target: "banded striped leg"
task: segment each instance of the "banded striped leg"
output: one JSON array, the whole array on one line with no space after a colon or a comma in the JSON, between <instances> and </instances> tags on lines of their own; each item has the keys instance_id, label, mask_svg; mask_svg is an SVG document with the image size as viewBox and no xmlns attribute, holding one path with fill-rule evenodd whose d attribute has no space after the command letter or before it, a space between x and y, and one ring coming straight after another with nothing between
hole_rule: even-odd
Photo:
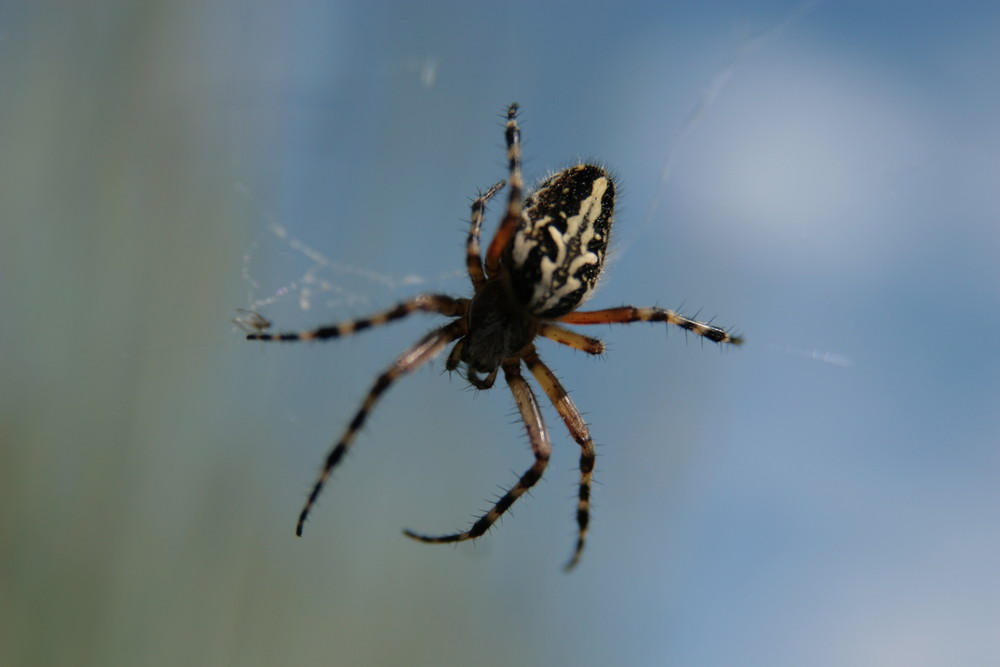
<instances>
[{"instance_id":1,"label":"banded striped leg","mask_svg":"<svg viewBox=\"0 0 1000 667\"><path fill-rule=\"evenodd\" d=\"M508 106L505 134L509 175L509 196L507 209L504 217L488 248L485 259L485 271L491 278L500 274L501 254L516 230L520 221L522 209L524 185L521 171L520 152L520 131L516 121L517 112L519 107L517 103L513 103Z\"/></svg>"},{"instance_id":2,"label":"banded striped leg","mask_svg":"<svg viewBox=\"0 0 1000 667\"><path fill-rule=\"evenodd\" d=\"M291 342L298 341L324 340L350 335L372 327L384 325L390 322L404 318L416 311L433 312L452 317L464 315L468 311L469 300L437 294L425 294L414 297L391 308L360 319L327 325L315 329L299 332L269 333L248 333L246 339L251 340Z\"/></svg>"},{"instance_id":3,"label":"banded striped leg","mask_svg":"<svg viewBox=\"0 0 1000 667\"><path fill-rule=\"evenodd\" d=\"M568 571L575 567L579 560L584 547L589 523L591 487L595 460L595 448L588 428L581 414L556 376L540 359L533 346L524 357L526 364L562 418L571 435L581 448L579 465L580 469L580 478L577 511L578 535L574 552L564 569Z\"/></svg>"},{"instance_id":4,"label":"banded striped leg","mask_svg":"<svg viewBox=\"0 0 1000 667\"><path fill-rule=\"evenodd\" d=\"M675 325L716 342L738 345L743 343L743 338L731 335L723 329L707 323L695 321L673 311L656 307L642 308L630 306L621 307L595 311L573 312L559 318L559 322L577 325L628 323L640 321L651 322L664 322Z\"/></svg>"},{"instance_id":5,"label":"banded striped leg","mask_svg":"<svg viewBox=\"0 0 1000 667\"><path fill-rule=\"evenodd\" d=\"M539 335L559 343L585 352L594 355L600 355L604 353L605 349L604 343L600 339L593 338L551 323L545 322L539 328Z\"/></svg>"},{"instance_id":6,"label":"banded striped leg","mask_svg":"<svg viewBox=\"0 0 1000 667\"><path fill-rule=\"evenodd\" d=\"M344 433L328 454L322 471L317 479L299 516L296 528L296 534L301 537L304 523L331 473L349 449L357 433L361 428L380 397L399 377L415 370L438 355L448 344L466 333L465 320L459 320L432 331L398 357L395 362L380 375L370 390Z\"/></svg>"},{"instance_id":7,"label":"banded striped leg","mask_svg":"<svg viewBox=\"0 0 1000 667\"><path fill-rule=\"evenodd\" d=\"M513 395L527 432L536 461L497 502L491 509L474 523L468 531L442 536L429 536L419 534L407 529L403 533L416 540L428 543L447 543L464 541L482 536L512 505L515 501L539 481L549 461L551 450L549 435L544 423L536 397L520 372L520 360L504 362L503 367L506 380Z\"/></svg>"},{"instance_id":8,"label":"banded striped leg","mask_svg":"<svg viewBox=\"0 0 1000 667\"><path fill-rule=\"evenodd\" d=\"M486 204L505 186L505 181L501 180L492 186L484 193L480 193L473 202L471 208L470 230L466 246L466 262L470 278L474 288L478 289L487 282L480 253L480 235Z\"/></svg>"}]
</instances>

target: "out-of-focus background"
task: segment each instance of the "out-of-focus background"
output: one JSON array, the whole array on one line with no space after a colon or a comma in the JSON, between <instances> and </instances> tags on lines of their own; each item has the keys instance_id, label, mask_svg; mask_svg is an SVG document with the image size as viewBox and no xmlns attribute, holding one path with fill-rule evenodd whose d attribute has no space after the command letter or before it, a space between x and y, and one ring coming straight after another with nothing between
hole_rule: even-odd
<instances>
[{"instance_id":1,"label":"out-of-focus background","mask_svg":"<svg viewBox=\"0 0 1000 667\"><path fill-rule=\"evenodd\" d=\"M1000 354L997 350L1000 241L1000 8L995 3L357 2L4 2L0 20L0 665L768 665L984 665L1000 663ZM230 320L239 308L257 309L280 329L295 329L365 314L421 291L468 294L462 251L470 196L505 176L500 113L514 99L522 104L526 175L531 180L585 157L612 167L623 185L609 276L592 303L678 306L746 334L744 349L724 349L651 325L593 329L611 348L603 360L545 343L542 351L586 413L600 447L591 542L576 572L560 572L572 546L577 448L548 408L556 453L545 479L486 539L456 547L418 545L399 534L403 526L432 533L459 529L532 461L506 389L476 394L436 363L401 382L385 397L322 498L302 539L293 537L294 520L315 473L378 371L439 320L423 315L346 341L296 347L247 343Z\"/></svg>"}]
</instances>

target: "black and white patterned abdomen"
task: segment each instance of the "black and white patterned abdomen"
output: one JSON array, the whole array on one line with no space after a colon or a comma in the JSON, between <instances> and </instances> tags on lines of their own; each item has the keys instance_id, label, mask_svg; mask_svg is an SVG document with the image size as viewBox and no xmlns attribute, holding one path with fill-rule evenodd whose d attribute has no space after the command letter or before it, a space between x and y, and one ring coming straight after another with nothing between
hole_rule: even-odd
<instances>
[{"instance_id":1,"label":"black and white patterned abdomen","mask_svg":"<svg viewBox=\"0 0 1000 667\"><path fill-rule=\"evenodd\" d=\"M595 165L581 164L564 170L548 178L525 199L521 223L505 249L504 264L508 269L514 296L532 315L541 318L554 319L572 312L593 293L602 271L613 219L615 185L607 171Z\"/></svg>"}]
</instances>

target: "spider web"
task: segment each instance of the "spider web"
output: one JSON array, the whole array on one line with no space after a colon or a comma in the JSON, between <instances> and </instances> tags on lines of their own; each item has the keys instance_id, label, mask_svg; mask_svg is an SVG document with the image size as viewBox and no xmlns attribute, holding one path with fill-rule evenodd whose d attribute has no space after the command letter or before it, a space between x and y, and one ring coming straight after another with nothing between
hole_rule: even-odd
<instances>
[{"instance_id":1,"label":"spider web","mask_svg":"<svg viewBox=\"0 0 1000 667\"><path fill-rule=\"evenodd\" d=\"M742 62L780 36L821 4L821 0L805 0L793 8L784 19L772 26L754 33L748 34L738 42L732 54L711 77L707 85L676 134L669 139L663 149L664 158L659 181L651 201L647 205L635 232L618 245L615 251L614 261L621 261L638 240L647 236L657 219L657 213L671 180L675 165L689 136L695 133L702 120L719 101L726 88L736 75ZM854 362L851 357L843 353L793 347L771 342L767 349L784 354L797 356L843 368L853 367Z\"/></svg>"},{"instance_id":2,"label":"spider web","mask_svg":"<svg viewBox=\"0 0 1000 667\"><path fill-rule=\"evenodd\" d=\"M820 0L806 0L793 8L782 21L766 29L747 35L737 43L733 52L713 75L677 133L669 139L663 150L664 158L658 185L652 200L647 207L635 235L617 250L619 256L624 257L628 250L655 221L655 214L659 208L673 173L675 163L689 136L694 133L707 113L717 104L725 89L735 76L741 63L770 42L778 38L798 21L811 12L820 4Z\"/></svg>"},{"instance_id":3,"label":"spider web","mask_svg":"<svg viewBox=\"0 0 1000 667\"><path fill-rule=\"evenodd\" d=\"M247 300L235 321L241 328L262 330L269 327L270 322L264 315L278 317L296 312L315 310L334 311L348 309L360 311L383 307L388 303L382 294L407 295L445 285L465 275L464 267L429 277L414 273L396 276L332 258L289 231L272 212L263 207L246 184L237 182L236 191L255 207L260 225L255 239L243 254L241 275L247 290ZM271 275L274 266L280 267L278 275ZM268 266L263 266L262 254L267 256Z\"/></svg>"}]
</instances>

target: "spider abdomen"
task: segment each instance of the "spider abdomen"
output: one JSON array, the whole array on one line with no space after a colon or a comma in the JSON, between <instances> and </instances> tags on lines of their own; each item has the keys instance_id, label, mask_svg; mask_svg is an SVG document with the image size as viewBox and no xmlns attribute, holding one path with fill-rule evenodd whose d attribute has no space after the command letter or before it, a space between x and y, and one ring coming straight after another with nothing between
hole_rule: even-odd
<instances>
[{"instance_id":1,"label":"spider abdomen","mask_svg":"<svg viewBox=\"0 0 1000 667\"><path fill-rule=\"evenodd\" d=\"M559 172L548 178L525 199L521 222L504 251L504 264L507 268L514 297L535 317L550 319L558 318L578 308L594 291L602 271L613 219L615 183L605 169L595 165L581 164Z\"/></svg>"}]
</instances>

